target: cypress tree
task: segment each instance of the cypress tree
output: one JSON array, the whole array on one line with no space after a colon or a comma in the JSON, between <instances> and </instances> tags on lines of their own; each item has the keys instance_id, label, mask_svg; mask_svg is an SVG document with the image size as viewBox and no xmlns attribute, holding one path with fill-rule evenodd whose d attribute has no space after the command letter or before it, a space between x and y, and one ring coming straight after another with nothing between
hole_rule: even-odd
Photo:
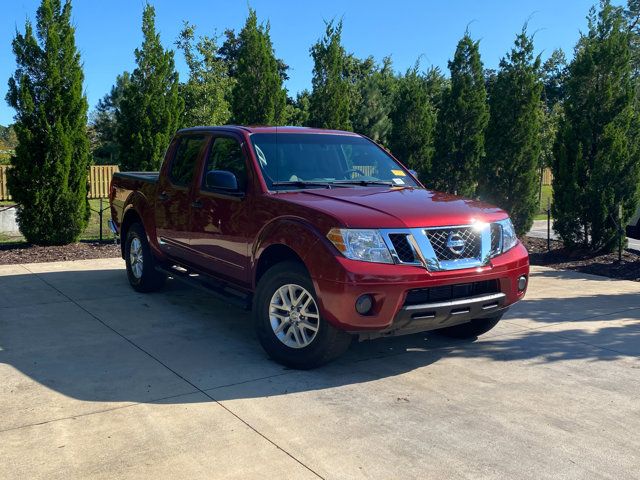
<instances>
[{"instance_id":1,"label":"cypress tree","mask_svg":"<svg viewBox=\"0 0 640 480\"><path fill-rule=\"evenodd\" d=\"M429 170L433 151L433 138L436 115L430 99L430 94L427 80L418 72L418 64L397 80L397 90L392 110L390 114L392 125L389 143L392 153L402 162L410 168L416 170L425 181L425 175Z\"/></svg>"},{"instance_id":2,"label":"cypress tree","mask_svg":"<svg viewBox=\"0 0 640 480\"><path fill-rule=\"evenodd\" d=\"M616 244L616 222L619 205L623 207L623 226L635 210L638 203L638 188L640 184L640 157L638 149L639 131L636 90L633 80L633 68L631 50L632 38L620 9L611 5L609 1L602 1L598 13L592 8L588 17L588 32L582 35L576 47L574 58L569 65L564 104L565 116L561 121L554 151L553 212L555 229L567 246L581 245L596 250L612 250Z\"/></svg>"},{"instance_id":3,"label":"cypress tree","mask_svg":"<svg viewBox=\"0 0 640 480\"><path fill-rule=\"evenodd\" d=\"M483 69L479 51L479 42L474 42L467 31L458 44L453 60L448 63L450 71L450 87L444 95L438 118L435 149L435 156L431 173L431 178L436 188L450 192L456 192L460 195L471 196L475 194L480 160L484 153L484 136L489 116Z\"/></svg>"},{"instance_id":4,"label":"cypress tree","mask_svg":"<svg viewBox=\"0 0 640 480\"><path fill-rule=\"evenodd\" d=\"M310 122L313 127L348 130L352 129L350 118L351 114L351 87L346 75L348 68L345 50L341 43L342 25L341 21L334 25L334 21L326 22L325 36L312 46L310 50L314 63L312 85L312 92L310 100Z\"/></svg>"},{"instance_id":5,"label":"cypress tree","mask_svg":"<svg viewBox=\"0 0 640 480\"><path fill-rule=\"evenodd\" d=\"M272 125L281 123L286 115L286 92L283 88L277 60L275 56L269 33L269 25L258 25L256 11L250 8L248 17L244 26L239 35L239 44L237 52L236 80L232 96L232 109L234 122L241 124Z\"/></svg>"},{"instance_id":6,"label":"cypress tree","mask_svg":"<svg viewBox=\"0 0 640 480\"><path fill-rule=\"evenodd\" d=\"M538 208L538 163L541 149L540 134L542 115L542 105L541 98L543 86L540 76L540 57L534 57L532 37L527 36L526 27L516 36L515 45L509 54L501 60L499 69L489 95L490 117L486 133L486 155L481 162L478 190L482 198L501 207L509 212L517 232L524 235L531 227L534 216Z\"/></svg>"},{"instance_id":7,"label":"cypress tree","mask_svg":"<svg viewBox=\"0 0 640 480\"><path fill-rule=\"evenodd\" d=\"M83 74L80 56L75 44L75 30L71 24L71 1L67 0L63 6L60 0L43 0L37 11L36 36L30 21L26 22L24 34L17 33L13 41L13 50L16 57L17 69L9 81L8 104L16 110L14 129L19 143L11 160L12 167L8 173L8 187L18 205L17 219L21 232L29 242L45 245L67 244L76 241L86 226L89 216L87 196L87 171L89 160L89 145L86 128L87 120L87 100L83 93Z\"/></svg>"},{"instance_id":8,"label":"cypress tree","mask_svg":"<svg viewBox=\"0 0 640 480\"><path fill-rule=\"evenodd\" d=\"M144 9L142 22L143 42L141 47L135 50L135 55L137 66L124 90L119 109L116 112L116 137L119 145L121 165L124 170L157 170L161 166L165 151L172 137L178 128L184 103L179 94L179 79L175 68L173 52L162 48L160 37L155 28L155 8L147 3Z\"/></svg>"}]
</instances>

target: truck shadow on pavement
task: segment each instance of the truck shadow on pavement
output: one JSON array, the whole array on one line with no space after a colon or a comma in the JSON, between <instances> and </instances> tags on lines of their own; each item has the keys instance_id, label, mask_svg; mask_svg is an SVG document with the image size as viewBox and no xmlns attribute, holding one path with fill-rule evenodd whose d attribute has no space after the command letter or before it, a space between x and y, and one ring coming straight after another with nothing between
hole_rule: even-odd
<instances>
[{"instance_id":1,"label":"truck shadow on pavement","mask_svg":"<svg viewBox=\"0 0 640 480\"><path fill-rule=\"evenodd\" d=\"M640 297L636 292L613 295L582 293L570 298L562 298L541 292L513 308L495 330L474 342L449 340L432 332L353 344L348 352L334 363L312 371L300 372L287 369L270 360L262 350L253 333L250 314L172 280L162 292L144 295L131 291L122 269L65 271L0 276L0 365L0 382L6 394L19 396L32 387L31 380L53 391L75 399L100 402L152 402L179 403L202 400L201 396L185 396L189 393L200 391L217 400L241 397L257 397L331 388L376 380L427 367L444 359L484 359L495 362L528 361L533 364L569 361L609 361L624 358L637 358L640 353ZM556 272L559 279L567 272Z\"/></svg>"}]
</instances>

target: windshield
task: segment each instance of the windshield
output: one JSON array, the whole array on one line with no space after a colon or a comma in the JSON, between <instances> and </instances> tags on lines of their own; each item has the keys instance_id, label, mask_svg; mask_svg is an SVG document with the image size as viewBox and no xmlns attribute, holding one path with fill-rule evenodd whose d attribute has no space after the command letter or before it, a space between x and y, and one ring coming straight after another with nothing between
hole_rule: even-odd
<instances>
[{"instance_id":1,"label":"windshield","mask_svg":"<svg viewBox=\"0 0 640 480\"><path fill-rule=\"evenodd\" d=\"M413 187L418 186L410 177L407 171L373 142L361 137L344 135L287 133L281 134L259 134L251 134L251 140L265 180L269 189L275 190L309 188L327 188L331 186L386 185L401 187L409 186Z\"/></svg>"}]
</instances>

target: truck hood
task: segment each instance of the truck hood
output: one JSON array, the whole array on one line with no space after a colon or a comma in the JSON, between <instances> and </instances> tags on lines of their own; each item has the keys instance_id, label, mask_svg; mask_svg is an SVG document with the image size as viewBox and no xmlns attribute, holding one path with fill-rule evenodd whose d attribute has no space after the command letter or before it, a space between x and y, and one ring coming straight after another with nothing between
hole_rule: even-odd
<instances>
[{"instance_id":1,"label":"truck hood","mask_svg":"<svg viewBox=\"0 0 640 480\"><path fill-rule=\"evenodd\" d=\"M316 189L282 193L278 194L279 199L320 211L335 218L345 227L358 228L408 228L459 225L469 224L474 221L489 222L506 218L507 214L500 209L482 202L420 188L390 188L377 186L372 187Z\"/></svg>"}]
</instances>

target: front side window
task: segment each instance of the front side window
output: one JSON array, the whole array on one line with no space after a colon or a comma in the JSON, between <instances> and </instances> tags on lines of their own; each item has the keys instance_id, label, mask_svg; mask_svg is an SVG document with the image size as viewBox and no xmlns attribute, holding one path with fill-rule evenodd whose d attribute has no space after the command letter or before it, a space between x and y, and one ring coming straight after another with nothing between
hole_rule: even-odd
<instances>
[{"instance_id":1,"label":"front side window","mask_svg":"<svg viewBox=\"0 0 640 480\"><path fill-rule=\"evenodd\" d=\"M302 186L319 187L330 185L353 186L375 184L395 186L418 186L410 177L406 169L397 163L393 158L372 142L364 138L355 136L326 134L300 134L296 133L274 134L251 134L252 143L264 177L268 187L274 190L297 188Z\"/></svg>"},{"instance_id":2,"label":"front side window","mask_svg":"<svg viewBox=\"0 0 640 480\"><path fill-rule=\"evenodd\" d=\"M226 137L218 137L215 140L206 163L201 185L203 189L208 190L214 189L207 185L207 173L214 171L224 171L233 173L237 180L239 191L245 191L247 179L247 170L244 156L239 142L232 138Z\"/></svg>"},{"instance_id":3,"label":"front side window","mask_svg":"<svg viewBox=\"0 0 640 480\"><path fill-rule=\"evenodd\" d=\"M171 182L175 185L184 186L188 186L193 178L195 166L200 152L205 143L205 137L201 135L199 136L186 136L181 138L177 147L175 156L171 164L169 175Z\"/></svg>"}]
</instances>

